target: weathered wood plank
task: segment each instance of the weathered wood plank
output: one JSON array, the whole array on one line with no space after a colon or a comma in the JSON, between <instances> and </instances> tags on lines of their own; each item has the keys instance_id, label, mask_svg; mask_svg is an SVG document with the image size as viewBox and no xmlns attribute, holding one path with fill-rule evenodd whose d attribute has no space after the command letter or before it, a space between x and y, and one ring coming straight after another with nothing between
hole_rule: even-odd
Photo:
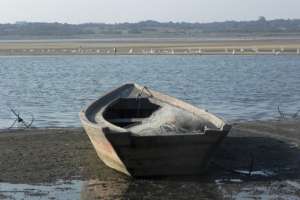
<instances>
[{"instance_id":1,"label":"weathered wood plank","mask_svg":"<svg viewBox=\"0 0 300 200\"><path fill-rule=\"evenodd\" d=\"M157 159L162 159L162 158L166 159L171 158L169 159L188 156L202 156L208 152L206 151L210 151L211 145L207 144L208 145L202 145L180 146L176 146L167 148L162 146L161 147L153 148L142 148L120 147L116 147L116 150L121 157L125 159L140 159L145 160L152 159L150 160Z\"/></svg>"},{"instance_id":2,"label":"weathered wood plank","mask_svg":"<svg viewBox=\"0 0 300 200\"><path fill-rule=\"evenodd\" d=\"M197 134L177 135L172 135L168 136L164 135L152 136L133 136L131 142L133 146L136 146L142 148L146 148L160 146L172 146L183 145L181 146L188 145L192 145L197 144L195 145L208 144L213 144L217 142L223 135L219 132L212 132L208 134Z\"/></svg>"}]
</instances>

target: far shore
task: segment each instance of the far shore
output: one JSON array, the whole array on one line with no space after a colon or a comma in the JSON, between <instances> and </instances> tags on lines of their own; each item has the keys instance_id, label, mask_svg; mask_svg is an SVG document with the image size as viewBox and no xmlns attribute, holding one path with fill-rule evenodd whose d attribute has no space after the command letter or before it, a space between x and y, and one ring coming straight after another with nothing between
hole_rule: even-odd
<instances>
[{"instance_id":1,"label":"far shore","mask_svg":"<svg viewBox=\"0 0 300 200\"><path fill-rule=\"evenodd\" d=\"M16 40L0 41L0 55L4 56L27 55L300 55L300 39L294 38L273 38L269 39L212 39L208 40L194 39L178 39L174 40L168 39L158 39L144 40L140 39L122 40L75 40Z\"/></svg>"}]
</instances>

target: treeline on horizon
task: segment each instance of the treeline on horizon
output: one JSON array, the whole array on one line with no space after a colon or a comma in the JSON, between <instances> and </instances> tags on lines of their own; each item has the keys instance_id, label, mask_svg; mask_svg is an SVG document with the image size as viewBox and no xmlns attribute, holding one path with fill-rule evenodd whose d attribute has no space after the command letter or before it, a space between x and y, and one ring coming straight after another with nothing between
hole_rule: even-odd
<instances>
[{"instance_id":1,"label":"treeline on horizon","mask_svg":"<svg viewBox=\"0 0 300 200\"><path fill-rule=\"evenodd\" d=\"M0 39L9 39L44 38L97 38L120 37L190 37L213 36L257 36L292 35L299 35L300 31L300 19L285 19L267 20L263 17L261 17L257 20L251 21L228 21L222 22L200 23L178 22L159 22L151 20L134 23L119 23L115 24L95 23L74 24L60 23L27 22L17 22L13 24L0 24Z\"/></svg>"}]
</instances>

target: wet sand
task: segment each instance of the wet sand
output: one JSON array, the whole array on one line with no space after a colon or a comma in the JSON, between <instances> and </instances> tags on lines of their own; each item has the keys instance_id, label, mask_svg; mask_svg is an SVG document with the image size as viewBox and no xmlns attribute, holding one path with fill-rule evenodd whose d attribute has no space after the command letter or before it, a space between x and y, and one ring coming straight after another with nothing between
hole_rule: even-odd
<instances>
[{"instance_id":1,"label":"wet sand","mask_svg":"<svg viewBox=\"0 0 300 200\"><path fill-rule=\"evenodd\" d=\"M246 198L271 199L300 199L300 120L283 120L277 121L244 122L235 124L233 129L215 154L206 174L199 177L167 177L156 179L135 180L125 176L105 166L98 158L88 138L81 128L39 129L1 131L0 136L0 199L8 198L7 191L1 190L1 183L28 184L54 184L57 189L57 181L81 181L78 199L157 199L191 199L195 198L210 199L242 199ZM248 173L252 162L252 175ZM71 186L78 186L73 182ZM47 199L49 195L42 198Z\"/></svg>"},{"instance_id":2,"label":"wet sand","mask_svg":"<svg viewBox=\"0 0 300 200\"><path fill-rule=\"evenodd\" d=\"M208 40L202 39L147 39L101 40L32 40L24 41L20 40L10 41L0 41L0 55L4 56L15 55L90 55L170 55L283 55L296 55L300 54L300 39L282 38L265 38L261 39L249 38L243 39L212 39Z\"/></svg>"}]
</instances>

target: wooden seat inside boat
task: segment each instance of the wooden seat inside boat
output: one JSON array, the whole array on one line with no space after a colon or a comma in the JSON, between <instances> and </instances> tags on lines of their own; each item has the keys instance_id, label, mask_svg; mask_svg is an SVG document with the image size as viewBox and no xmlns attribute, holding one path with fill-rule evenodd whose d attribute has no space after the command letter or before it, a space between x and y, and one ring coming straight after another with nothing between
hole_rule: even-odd
<instances>
[{"instance_id":1,"label":"wooden seat inside boat","mask_svg":"<svg viewBox=\"0 0 300 200\"><path fill-rule=\"evenodd\" d=\"M160 108L160 106L149 101L149 98L119 98L107 107L104 112L103 115L106 120L115 125L121 127L127 127L139 124L143 121L142 120L149 117L156 111Z\"/></svg>"}]
</instances>

